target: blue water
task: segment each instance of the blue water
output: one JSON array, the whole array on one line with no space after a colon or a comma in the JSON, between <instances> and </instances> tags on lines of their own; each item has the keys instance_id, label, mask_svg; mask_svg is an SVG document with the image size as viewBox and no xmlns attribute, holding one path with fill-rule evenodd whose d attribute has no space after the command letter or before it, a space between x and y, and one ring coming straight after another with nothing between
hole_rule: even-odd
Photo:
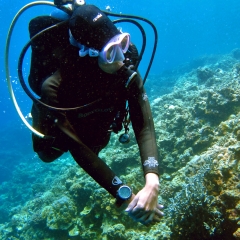
<instances>
[{"instance_id":1,"label":"blue water","mask_svg":"<svg viewBox=\"0 0 240 240\"><path fill-rule=\"evenodd\" d=\"M145 17L152 21L156 26L158 30L158 48L150 74L162 74L166 71L170 71L178 66L191 61L199 57L214 54L221 54L228 53L235 48L240 48L240 33L239 29L240 15L240 0L179 0L157 0L153 1L133 0L131 2L127 0L115 1L117 0L92 0L87 3L95 4L103 10L108 5L112 8L113 12L137 15ZM15 166L19 166L20 163L31 160L34 156L31 146L31 133L22 123L17 114L10 99L6 83L6 78L4 68L4 55L7 32L12 19L19 9L29 2L25 0L24 1L10 0L6 1L0 0L0 20L1 24L0 39L0 64L2 67L0 73L0 121L1 125L0 132L0 182L6 181L10 179ZM22 48L28 40L28 23L31 18L43 14L49 14L53 8L41 6L30 9L22 15L17 24L12 37L11 42L10 60L9 64L11 77L15 91L20 106L25 116L30 110L31 102L26 96L19 84L16 70L18 57ZM144 74L148 63L153 42L153 35L151 29L145 25L148 38L147 52L140 66L141 73ZM141 44L141 36L138 31L132 26L124 25L124 31L130 31L132 34L132 39L139 47ZM27 77L29 66L29 52L23 65L25 77ZM146 84L151 85L149 81Z\"/></svg>"}]
</instances>

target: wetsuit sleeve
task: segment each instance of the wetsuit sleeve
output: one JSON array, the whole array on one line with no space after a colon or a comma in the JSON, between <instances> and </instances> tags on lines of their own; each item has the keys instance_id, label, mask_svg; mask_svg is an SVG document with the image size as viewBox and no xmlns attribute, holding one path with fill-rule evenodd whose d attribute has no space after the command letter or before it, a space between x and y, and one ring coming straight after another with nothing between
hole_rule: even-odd
<instances>
[{"instance_id":1,"label":"wetsuit sleeve","mask_svg":"<svg viewBox=\"0 0 240 240\"><path fill-rule=\"evenodd\" d=\"M153 119L147 95L143 86L143 82L141 78L138 73L133 79L128 91L128 101L129 105L130 117L135 134L135 135L139 148L141 159L144 174L150 173L154 173L159 174L158 165L159 167L158 159L159 161L158 154Z\"/></svg>"},{"instance_id":2,"label":"wetsuit sleeve","mask_svg":"<svg viewBox=\"0 0 240 240\"><path fill-rule=\"evenodd\" d=\"M81 142L81 143L73 141L73 143L70 149L70 151L73 157L78 164L99 184L109 192L112 196L116 198L117 192L117 191L122 184L121 180L120 180L104 161L101 159L94 153L85 145Z\"/></svg>"}]
</instances>

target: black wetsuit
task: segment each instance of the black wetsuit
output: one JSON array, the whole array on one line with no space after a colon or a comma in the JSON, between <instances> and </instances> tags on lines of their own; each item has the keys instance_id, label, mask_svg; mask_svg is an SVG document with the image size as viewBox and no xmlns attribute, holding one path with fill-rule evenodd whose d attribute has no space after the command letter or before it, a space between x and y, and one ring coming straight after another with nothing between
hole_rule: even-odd
<instances>
[{"instance_id":1,"label":"black wetsuit","mask_svg":"<svg viewBox=\"0 0 240 240\"><path fill-rule=\"evenodd\" d=\"M92 102L94 103L81 109L69 111L62 111L52 110L39 104L34 103L32 109L33 123L33 127L46 135L52 136L55 138L42 139L33 134L33 144L34 150L43 161L50 162L56 159L65 151L69 151L75 160L88 174L111 194L116 198L116 193L121 183L115 179L117 179L115 174L98 156L99 151L106 146L110 138L110 128L116 115L119 111L123 113L126 105L126 101L128 101L131 121L139 147L144 174L151 172L158 174L158 157L153 120L148 101L141 78L138 74L132 80L130 86L126 88L125 85L132 72L125 67L114 74L110 74L106 73L99 68L97 58L92 58L88 56L83 57L79 57L77 48L69 44L68 23L66 22L59 27L45 33L36 40L32 42L32 55L31 70L29 78L30 85L35 92L41 96L41 101L49 105L59 108L70 108L87 105ZM46 17L43 22L41 18L33 19L30 23L30 35L31 37L39 31L39 20L43 24L42 29L60 21Z\"/></svg>"}]
</instances>

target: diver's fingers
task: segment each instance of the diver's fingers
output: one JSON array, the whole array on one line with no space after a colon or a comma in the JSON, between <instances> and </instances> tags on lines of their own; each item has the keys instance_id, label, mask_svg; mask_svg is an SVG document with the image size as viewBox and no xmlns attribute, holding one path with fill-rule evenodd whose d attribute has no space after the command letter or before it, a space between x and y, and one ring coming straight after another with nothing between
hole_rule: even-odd
<instances>
[{"instance_id":1,"label":"diver's fingers","mask_svg":"<svg viewBox=\"0 0 240 240\"><path fill-rule=\"evenodd\" d=\"M136 196L135 195L132 201L131 201L125 210L125 212L129 212L127 213L134 211L135 211L136 206L137 206L138 201L138 197Z\"/></svg>"},{"instance_id":2,"label":"diver's fingers","mask_svg":"<svg viewBox=\"0 0 240 240\"><path fill-rule=\"evenodd\" d=\"M154 215L153 220L153 222L160 222L161 220L161 218L156 215Z\"/></svg>"},{"instance_id":3,"label":"diver's fingers","mask_svg":"<svg viewBox=\"0 0 240 240\"><path fill-rule=\"evenodd\" d=\"M164 215L164 213L157 208L155 208L154 212L156 216L161 217L165 216Z\"/></svg>"},{"instance_id":4,"label":"diver's fingers","mask_svg":"<svg viewBox=\"0 0 240 240\"><path fill-rule=\"evenodd\" d=\"M144 221L149 217L152 212L153 211L147 211L143 209L142 209L138 208L140 209L135 209L135 210L128 213L130 217L131 217L136 221Z\"/></svg>"},{"instance_id":5,"label":"diver's fingers","mask_svg":"<svg viewBox=\"0 0 240 240\"><path fill-rule=\"evenodd\" d=\"M144 224L148 224L147 225L151 223L153 221L155 213L153 212L151 212L147 218L146 218L144 222L146 223Z\"/></svg>"},{"instance_id":6,"label":"diver's fingers","mask_svg":"<svg viewBox=\"0 0 240 240\"><path fill-rule=\"evenodd\" d=\"M160 204L157 204L157 209L161 210L162 208L163 210L164 206Z\"/></svg>"}]
</instances>

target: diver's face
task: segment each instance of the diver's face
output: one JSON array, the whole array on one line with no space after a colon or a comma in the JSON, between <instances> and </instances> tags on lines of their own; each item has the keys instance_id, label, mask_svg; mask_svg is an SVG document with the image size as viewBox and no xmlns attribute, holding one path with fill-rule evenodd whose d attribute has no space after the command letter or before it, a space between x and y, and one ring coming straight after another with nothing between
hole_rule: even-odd
<instances>
[{"instance_id":1,"label":"diver's face","mask_svg":"<svg viewBox=\"0 0 240 240\"><path fill-rule=\"evenodd\" d=\"M100 61L98 63L100 68L105 72L111 74L112 74L118 71L124 64L122 61L115 62L111 63L107 63L107 64Z\"/></svg>"},{"instance_id":2,"label":"diver's face","mask_svg":"<svg viewBox=\"0 0 240 240\"><path fill-rule=\"evenodd\" d=\"M98 60L99 67L104 71L111 74L116 72L117 71L124 65L123 61L125 60L125 56L124 55L127 51L129 47L130 41L130 34L126 33L121 33L116 35L108 41L108 42L99 53Z\"/></svg>"}]
</instances>

